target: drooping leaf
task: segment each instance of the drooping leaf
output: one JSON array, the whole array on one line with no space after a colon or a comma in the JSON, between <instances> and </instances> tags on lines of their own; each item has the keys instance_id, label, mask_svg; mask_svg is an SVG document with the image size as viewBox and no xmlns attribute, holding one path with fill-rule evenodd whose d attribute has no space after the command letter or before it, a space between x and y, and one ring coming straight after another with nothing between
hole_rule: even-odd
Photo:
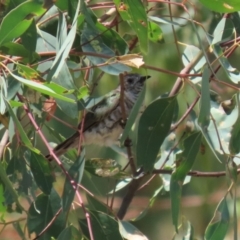
<instances>
[{"instance_id":1,"label":"drooping leaf","mask_svg":"<svg viewBox=\"0 0 240 240\"><path fill-rule=\"evenodd\" d=\"M30 157L30 167L36 183L41 190L46 194L50 194L50 193L52 189L54 180L51 170L49 162L40 154L36 154L35 152L31 152Z\"/></svg>"},{"instance_id":2,"label":"drooping leaf","mask_svg":"<svg viewBox=\"0 0 240 240\"><path fill-rule=\"evenodd\" d=\"M215 211L214 215L205 232L205 239L208 240L224 240L229 226L230 216L226 197L224 197L220 202Z\"/></svg>"},{"instance_id":3,"label":"drooping leaf","mask_svg":"<svg viewBox=\"0 0 240 240\"><path fill-rule=\"evenodd\" d=\"M68 92L68 90L54 83L39 83L35 81L30 81L32 80L25 79L10 72L9 73L10 75L17 80L22 83L37 91L47 95L61 99L65 101L72 102L72 103L76 102L74 100L64 96L61 94L70 93L72 92Z\"/></svg>"},{"instance_id":4,"label":"drooping leaf","mask_svg":"<svg viewBox=\"0 0 240 240\"><path fill-rule=\"evenodd\" d=\"M146 89L144 86L144 88L140 94L139 94L138 98L133 107L129 116L125 127L120 140L121 145L123 145L124 141L125 141L132 126L133 125L136 118L138 114L145 96Z\"/></svg>"},{"instance_id":5,"label":"drooping leaf","mask_svg":"<svg viewBox=\"0 0 240 240\"><path fill-rule=\"evenodd\" d=\"M52 65L48 74L47 79L49 81L53 79L53 78L57 78L60 71L65 61L68 56L72 46L73 42L75 38L77 27L77 18L80 7L80 2L82 1L78 1L74 18L72 24L71 28L65 40L62 44L60 49L57 54Z\"/></svg>"},{"instance_id":6,"label":"drooping leaf","mask_svg":"<svg viewBox=\"0 0 240 240\"><path fill-rule=\"evenodd\" d=\"M68 239L75 240L82 240L83 238L82 234L81 233L78 229L71 225L67 227L59 234L59 235L57 239L58 240L64 240Z\"/></svg>"},{"instance_id":7,"label":"drooping leaf","mask_svg":"<svg viewBox=\"0 0 240 240\"><path fill-rule=\"evenodd\" d=\"M142 240L148 240L148 239L143 233L130 223L126 221L121 221L119 220L118 222L119 226L119 230L123 238L129 240L135 239Z\"/></svg>"},{"instance_id":8,"label":"drooping leaf","mask_svg":"<svg viewBox=\"0 0 240 240\"><path fill-rule=\"evenodd\" d=\"M68 172L69 174L72 178L77 184L80 183L82 178L84 169L85 161L85 151L86 150L82 149L80 157L79 155L76 160L71 167ZM63 212L65 214L67 214L72 203L76 192L76 189L73 188L73 183L66 177L65 181L64 188L62 196L62 200Z\"/></svg>"},{"instance_id":9,"label":"drooping leaf","mask_svg":"<svg viewBox=\"0 0 240 240\"><path fill-rule=\"evenodd\" d=\"M196 157L198 153L200 147L202 135L200 132L196 132L191 135L185 139L183 145L184 145L184 149L181 155L181 159L179 159L180 162L178 167L176 169L172 174L170 184L171 207L172 211L172 220L175 227L176 233L178 230L178 221L180 205L181 195L183 182L187 174L191 169L194 163Z\"/></svg>"},{"instance_id":10,"label":"drooping leaf","mask_svg":"<svg viewBox=\"0 0 240 240\"><path fill-rule=\"evenodd\" d=\"M21 139L25 146L32 150L33 151L37 153L40 153L40 151L32 146L32 144L30 140L27 136L27 135L18 119L9 103L6 100L5 102L8 109L9 113L17 127L18 130L21 137Z\"/></svg>"},{"instance_id":11,"label":"drooping leaf","mask_svg":"<svg viewBox=\"0 0 240 240\"><path fill-rule=\"evenodd\" d=\"M59 230L64 228L65 224L65 221L61 212L61 199L54 189L52 188L51 194L50 195L40 194L36 199L31 205L28 212L27 224L29 233L33 233L34 232L37 234L41 233L48 225L59 211L61 213L57 215L57 216L54 222L52 222L49 228L45 231L41 237L44 239L51 239L51 237L57 237L59 233Z\"/></svg>"},{"instance_id":12,"label":"drooping leaf","mask_svg":"<svg viewBox=\"0 0 240 240\"><path fill-rule=\"evenodd\" d=\"M117 221L112 217L104 213L96 211L89 211L91 222L92 229L94 237L95 236L97 236L97 239L101 239L112 240L112 239L117 240L122 240L122 238L119 232L118 225ZM79 222L81 228L85 236L89 237L89 233L87 224L86 219L80 219Z\"/></svg>"},{"instance_id":13,"label":"drooping leaf","mask_svg":"<svg viewBox=\"0 0 240 240\"><path fill-rule=\"evenodd\" d=\"M139 121L136 152L137 156L137 162L138 166L142 166L145 171L150 171L153 169L156 158L162 144L170 129L171 124L173 117L174 111L176 104L176 97L166 98L158 99L153 102L146 108L141 117Z\"/></svg>"}]
</instances>

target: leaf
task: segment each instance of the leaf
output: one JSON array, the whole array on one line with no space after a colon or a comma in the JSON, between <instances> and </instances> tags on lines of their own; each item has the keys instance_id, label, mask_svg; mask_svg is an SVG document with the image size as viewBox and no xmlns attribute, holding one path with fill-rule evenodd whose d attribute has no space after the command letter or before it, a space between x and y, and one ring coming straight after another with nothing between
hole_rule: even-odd
<instances>
[{"instance_id":1,"label":"leaf","mask_svg":"<svg viewBox=\"0 0 240 240\"><path fill-rule=\"evenodd\" d=\"M100 66L99 68L103 71L110 74L114 75L118 75L121 73L126 72L130 72L130 68L122 64L115 62L111 63L111 62L107 63L106 59L113 57L114 59L115 55L114 51L107 46L103 41L98 31L94 29L90 28L90 26L86 24L82 32L81 39L81 43L83 52L87 52L96 53L96 55L106 55L107 58L100 57L96 56L87 56L88 59L95 65L101 64L105 64L106 63L106 66Z\"/></svg>"},{"instance_id":2,"label":"leaf","mask_svg":"<svg viewBox=\"0 0 240 240\"><path fill-rule=\"evenodd\" d=\"M65 89L62 87L54 83L44 83L44 84L29 80L23 78L14 74L11 72L8 73L15 79L24 84L37 91L47 95L61 99L65 101L74 103L75 102L74 100L61 95L67 92L67 89Z\"/></svg>"},{"instance_id":3,"label":"leaf","mask_svg":"<svg viewBox=\"0 0 240 240\"><path fill-rule=\"evenodd\" d=\"M118 62L128 66L136 68L139 68L145 64L143 60L143 57L137 54L127 54L129 55L120 56L116 57L117 61Z\"/></svg>"},{"instance_id":4,"label":"leaf","mask_svg":"<svg viewBox=\"0 0 240 240\"><path fill-rule=\"evenodd\" d=\"M148 24L146 11L145 11L143 3L139 0L123 0L123 3L118 0L113 0L116 5L117 9L124 21L127 21L128 23L131 27L136 33L139 40L141 52L147 54L148 50Z\"/></svg>"},{"instance_id":5,"label":"leaf","mask_svg":"<svg viewBox=\"0 0 240 240\"><path fill-rule=\"evenodd\" d=\"M230 220L229 210L228 209L226 197L225 197L220 201L219 205L218 205L213 217L207 228L205 232L205 239L208 240L224 240L229 226Z\"/></svg>"},{"instance_id":6,"label":"leaf","mask_svg":"<svg viewBox=\"0 0 240 240\"><path fill-rule=\"evenodd\" d=\"M33 60L37 59L39 57L37 53L32 53L26 48L18 43L10 42L6 42L8 43L4 43L0 48L2 54L3 53L7 55L18 56L22 57L22 62L31 62Z\"/></svg>"},{"instance_id":7,"label":"leaf","mask_svg":"<svg viewBox=\"0 0 240 240\"><path fill-rule=\"evenodd\" d=\"M1 219L2 217L6 211L6 209L7 209L5 204L3 203L5 203L4 192L3 186L4 185L0 184L0 207ZM2 167L1 165L0 167ZM0 177L1 179L1 175Z\"/></svg>"},{"instance_id":8,"label":"leaf","mask_svg":"<svg viewBox=\"0 0 240 240\"><path fill-rule=\"evenodd\" d=\"M206 65L206 60L204 56L202 56L203 54L203 52L198 48L192 45L187 45L182 55L182 61L185 67L189 65L190 62L194 61L198 60L197 61L194 65L194 66L190 72L190 74L193 74L200 73L200 72L205 63ZM202 77L191 77L191 78L194 82L195 83L202 80Z\"/></svg>"},{"instance_id":9,"label":"leaf","mask_svg":"<svg viewBox=\"0 0 240 240\"><path fill-rule=\"evenodd\" d=\"M66 39L65 40L57 54L52 65L48 74L47 79L49 81L53 79L51 78L57 78L60 71L65 62L65 61L68 56L72 46L73 42L75 38L77 26L77 19L81 1L78 1L75 14L70 31L69 32Z\"/></svg>"},{"instance_id":10,"label":"leaf","mask_svg":"<svg viewBox=\"0 0 240 240\"><path fill-rule=\"evenodd\" d=\"M201 94L200 107L200 111L198 119L198 123L201 128L204 133L205 131L209 125L210 121L210 87L209 80L211 73L210 69L209 69L206 67L205 67L203 72L202 83Z\"/></svg>"},{"instance_id":11,"label":"leaf","mask_svg":"<svg viewBox=\"0 0 240 240\"><path fill-rule=\"evenodd\" d=\"M134 226L130 223L126 221L122 221L118 220L119 228L119 230L123 238L129 240L137 239L138 240L147 240L148 238L140 231Z\"/></svg>"},{"instance_id":12,"label":"leaf","mask_svg":"<svg viewBox=\"0 0 240 240\"><path fill-rule=\"evenodd\" d=\"M107 213L105 214L110 214L110 210L109 206L108 206L99 200L95 197L88 194L87 196L87 200L89 207L90 210L94 210L100 212Z\"/></svg>"},{"instance_id":13,"label":"leaf","mask_svg":"<svg viewBox=\"0 0 240 240\"><path fill-rule=\"evenodd\" d=\"M41 152L37 149L33 147L31 142L27 136L22 126L17 117L12 109L10 105L6 100L5 102L8 109L9 113L17 127L18 130L21 137L22 142L23 140L24 145L33 151L37 153L39 153Z\"/></svg>"},{"instance_id":14,"label":"leaf","mask_svg":"<svg viewBox=\"0 0 240 240\"><path fill-rule=\"evenodd\" d=\"M229 40L232 36L233 35L235 30L233 25L232 20L226 18L222 18L220 22L219 22L217 26L214 30L213 37L213 39L211 43L212 45L219 44L223 41Z\"/></svg>"},{"instance_id":15,"label":"leaf","mask_svg":"<svg viewBox=\"0 0 240 240\"><path fill-rule=\"evenodd\" d=\"M97 236L97 239L112 240L112 239L117 240L122 240L122 238L119 232L118 225L117 221L112 217L104 213L96 211L89 211L91 222L92 229L94 237L95 236ZM87 225L86 219L80 219L79 222L81 228L84 235L88 238L89 238L89 231Z\"/></svg>"},{"instance_id":16,"label":"leaf","mask_svg":"<svg viewBox=\"0 0 240 240\"><path fill-rule=\"evenodd\" d=\"M142 166L145 172L152 171L155 161L161 145L162 144L170 129L171 124L173 117L174 111L176 104L176 97L171 97L167 98L158 99L153 102L146 108L141 117L139 122L136 151L137 157L137 165Z\"/></svg>"},{"instance_id":17,"label":"leaf","mask_svg":"<svg viewBox=\"0 0 240 240\"><path fill-rule=\"evenodd\" d=\"M239 94L236 94L234 98L235 98L235 100L237 107L238 116L235 123L232 125L230 141L229 142L229 150L232 155L234 155L240 152L240 123L239 125L240 117L240 107L239 98Z\"/></svg>"},{"instance_id":18,"label":"leaf","mask_svg":"<svg viewBox=\"0 0 240 240\"><path fill-rule=\"evenodd\" d=\"M36 152L31 152L30 159L30 167L35 180L37 185L44 193L48 195L51 191L53 186L54 179L52 174L51 171L49 162L46 159L46 158L39 154L34 153Z\"/></svg>"},{"instance_id":19,"label":"leaf","mask_svg":"<svg viewBox=\"0 0 240 240\"><path fill-rule=\"evenodd\" d=\"M164 42L163 33L159 25L153 22L150 22L149 20L148 25L148 36L149 40L155 43L162 43Z\"/></svg>"},{"instance_id":20,"label":"leaf","mask_svg":"<svg viewBox=\"0 0 240 240\"><path fill-rule=\"evenodd\" d=\"M226 74L229 80L236 84L238 84L240 81L240 73L236 68L232 67L229 61L224 55L222 50L220 46L216 45L215 45L211 47L213 48L213 51L214 53L222 67L222 68Z\"/></svg>"},{"instance_id":21,"label":"leaf","mask_svg":"<svg viewBox=\"0 0 240 240\"><path fill-rule=\"evenodd\" d=\"M70 225L61 232L58 237L57 240L64 240L68 239L75 240L82 240L83 238L82 234L81 233L78 229L71 225Z\"/></svg>"},{"instance_id":22,"label":"leaf","mask_svg":"<svg viewBox=\"0 0 240 240\"><path fill-rule=\"evenodd\" d=\"M66 177L63 191L62 198L62 202L63 212L66 216L72 203L76 192L76 189L73 188L73 183ZM83 174L85 163L85 151L86 150L82 149L80 157L79 155L76 160L71 167L68 172L69 174L76 183L79 184L81 181Z\"/></svg>"},{"instance_id":23,"label":"leaf","mask_svg":"<svg viewBox=\"0 0 240 240\"><path fill-rule=\"evenodd\" d=\"M5 43L11 41L15 38L19 37L21 35L28 29L32 22L32 18L35 16L39 16L43 14L44 13L46 9L43 8L41 3L40 3L36 1L26 1L15 8L6 15L3 19L0 28L0 46Z\"/></svg>"},{"instance_id":24,"label":"leaf","mask_svg":"<svg viewBox=\"0 0 240 240\"><path fill-rule=\"evenodd\" d=\"M172 174L171 178L170 187L171 204L172 212L172 220L175 227L176 233L178 230L178 220L181 196L182 186L185 178L187 174L191 169L193 165L199 150L201 142L202 135L200 132L196 132L191 135L185 139L183 143L184 149L181 155L180 164Z\"/></svg>"},{"instance_id":25,"label":"leaf","mask_svg":"<svg viewBox=\"0 0 240 240\"><path fill-rule=\"evenodd\" d=\"M223 13L227 13L236 12L240 10L240 4L238 0L227 0L229 1L223 0L213 1L203 0L199 0L203 5L213 11Z\"/></svg>"},{"instance_id":26,"label":"leaf","mask_svg":"<svg viewBox=\"0 0 240 240\"><path fill-rule=\"evenodd\" d=\"M132 180L132 178L127 178L123 180L122 180L119 182L117 184L114 189L114 190L111 191L107 194L112 194L124 188L130 184Z\"/></svg>"},{"instance_id":27,"label":"leaf","mask_svg":"<svg viewBox=\"0 0 240 240\"><path fill-rule=\"evenodd\" d=\"M41 193L31 205L28 212L27 225L29 233L33 233L34 231L37 235L38 234L44 230L51 221L57 212L61 209L61 200L59 196L53 188L49 196L42 194ZM55 237L55 239L65 226L65 222L63 216L63 215L60 211L60 213L56 218L54 222L52 222L50 226L41 236L42 239L51 239L51 237Z\"/></svg>"},{"instance_id":28,"label":"leaf","mask_svg":"<svg viewBox=\"0 0 240 240\"><path fill-rule=\"evenodd\" d=\"M125 128L124 126L124 130L121 136L120 143L122 146L126 139L131 128L135 121L140 109L142 105L142 103L144 99L146 91L146 87L145 86L139 95L131 111L129 116Z\"/></svg>"},{"instance_id":29,"label":"leaf","mask_svg":"<svg viewBox=\"0 0 240 240\"><path fill-rule=\"evenodd\" d=\"M194 240L194 231L193 227L189 221L187 221L184 217L182 220L182 223L179 229L178 230L178 234L175 235L173 239L174 240Z\"/></svg>"}]
</instances>

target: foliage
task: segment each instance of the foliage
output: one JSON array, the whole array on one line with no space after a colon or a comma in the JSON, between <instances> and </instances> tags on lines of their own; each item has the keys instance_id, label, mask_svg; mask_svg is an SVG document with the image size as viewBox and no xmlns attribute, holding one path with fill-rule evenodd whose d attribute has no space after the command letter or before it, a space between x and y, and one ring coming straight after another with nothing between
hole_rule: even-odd
<instances>
[{"instance_id":1,"label":"foliage","mask_svg":"<svg viewBox=\"0 0 240 240\"><path fill-rule=\"evenodd\" d=\"M115 0L107 2L71 0L41 1L10 0L0 2L0 132L1 136L0 161L0 236L4 237L10 224L21 239L74 239L159 239L160 234L153 226L149 217L156 201L170 199L172 221L166 221L172 227L161 239L169 239L169 233L176 239L224 239L232 234L235 240L239 237L237 208L239 204L237 196L237 181L240 146L240 98L238 84L240 80L238 43L240 39L240 5L238 0L218 1L201 0L192 2L186 1L165 1ZM54 161L48 162L44 155L53 153L50 141L60 142L76 130L76 126L84 116L85 109L99 101L95 96L101 96L117 84L123 73L133 71L152 76L129 116L119 146L103 149L93 146L71 150L60 158L54 157ZM187 217L182 196L197 195L199 199L219 190L221 185L220 197L212 201L216 210L202 211L198 218ZM145 187L148 204L138 204L142 211L134 214L135 220L130 212L133 200L140 197L138 191ZM204 225L205 232L195 231L194 222L204 217L209 224ZM212 185L202 178L210 179L220 177L219 184ZM146 95L147 108L140 109ZM160 224L160 228L164 233L164 226ZM161 218L161 211L156 214Z\"/></svg>"}]
</instances>

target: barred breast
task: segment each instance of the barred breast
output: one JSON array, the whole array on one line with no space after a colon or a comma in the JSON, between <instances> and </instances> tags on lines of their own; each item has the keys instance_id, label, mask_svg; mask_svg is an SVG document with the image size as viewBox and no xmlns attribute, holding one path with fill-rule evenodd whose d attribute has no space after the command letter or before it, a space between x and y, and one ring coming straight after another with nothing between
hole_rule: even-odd
<instances>
[{"instance_id":1,"label":"barred breast","mask_svg":"<svg viewBox=\"0 0 240 240\"><path fill-rule=\"evenodd\" d=\"M93 144L105 146L110 146L117 143L118 140L123 131L123 128L121 124L122 117L122 110L120 104L118 104L117 107L107 114L105 116L98 124L93 127L90 128L84 132L84 144L89 145L89 144ZM129 99L125 98L125 109L127 118L132 108L134 103Z\"/></svg>"}]
</instances>

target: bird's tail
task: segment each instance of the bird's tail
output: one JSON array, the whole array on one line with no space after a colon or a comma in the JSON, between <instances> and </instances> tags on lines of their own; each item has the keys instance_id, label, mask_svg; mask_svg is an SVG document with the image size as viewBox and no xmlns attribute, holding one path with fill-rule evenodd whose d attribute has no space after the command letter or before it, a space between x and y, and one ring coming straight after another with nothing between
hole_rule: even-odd
<instances>
[{"instance_id":1,"label":"bird's tail","mask_svg":"<svg viewBox=\"0 0 240 240\"><path fill-rule=\"evenodd\" d=\"M73 148L78 147L78 144L80 136L79 132L77 132L72 135L72 136L68 138L64 141L58 145L53 149L54 153L58 156L60 156L67 152L69 149ZM49 154L45 156L48 161L52 161L53 160L53 156Z\"/></svg>"}]
</instances>

